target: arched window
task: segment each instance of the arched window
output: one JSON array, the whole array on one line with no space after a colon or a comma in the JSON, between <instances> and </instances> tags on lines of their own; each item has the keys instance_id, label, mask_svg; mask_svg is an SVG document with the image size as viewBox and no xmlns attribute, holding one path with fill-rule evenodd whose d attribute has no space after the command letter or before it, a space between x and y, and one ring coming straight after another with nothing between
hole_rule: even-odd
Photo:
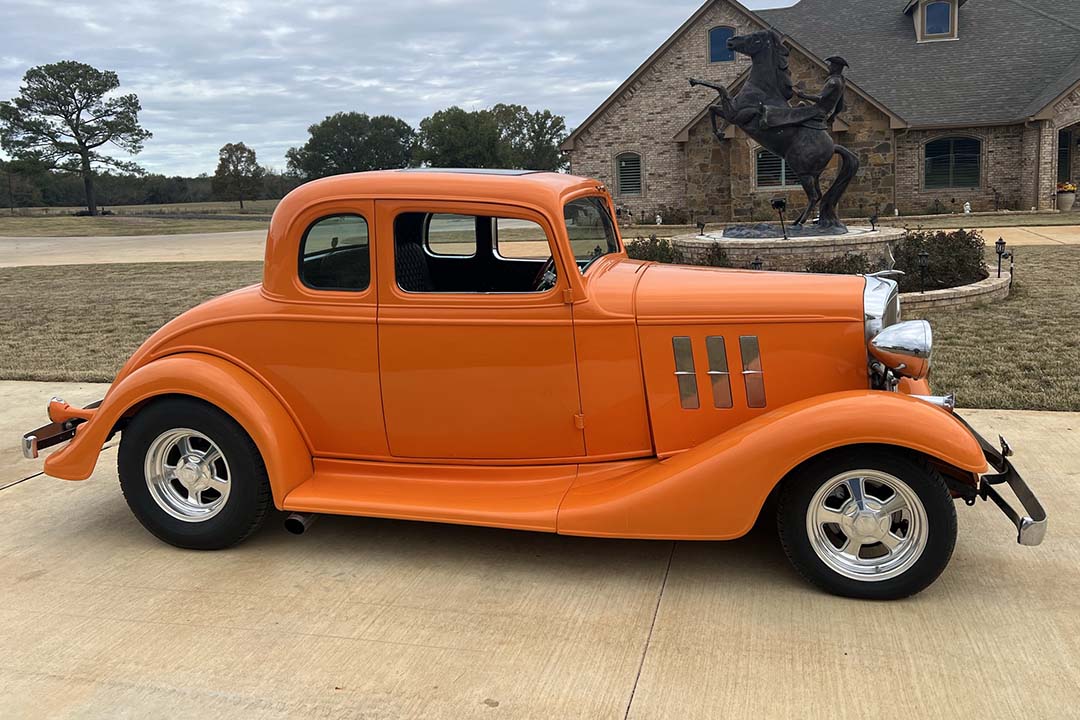
<instances>
[{"instance_id":1,"label":"arched window","mask_svg":"<svg viewBox=\"0 0 1080 720\"><path fill-rule=\"evenodd\" d=\"M617 190L619 195L642 195L643 177L642 158L640 154L632 152L625 152L616 156L617 178Z\"/></svg>"},{"instance_id":2,"label":"arched window","mask_svg":"<svg viewBox=\"0 0 1080 720\"><path fill-rule=\"evenodd\" d=\"M755 175L755 185L759 188L768 188L791 187L799 185L797 178L789 171L783 158L762 147L756 152Z\"/></svg>"},{"instance_id":3,"label":"arched window","mask_svg":"<svg viewBox=\"0 0 1080 720\"><path fill-rule=\"evenodd\" d=\"M724 62L733 61L735 57L735 52L727 47L728 40L734 36L735 32L733 28L720 26L722 27L715 27L709 30L709 62Z\"/></svg>"},{"instance_id":4,"label":"arched window","mask_svg":"<svg viewBox=\"0 0 1080 720\"><path fill-rule=\"evenodd\" d=\"M952 26L953 4L952 0L939 0L925 4L924 10L925 17L924 36L931 37L952 35Z\"/></svg>"},{"instance_id":5,"label":"arched window","mask_svg":"<svg viewBox=\"0 0 1080 720\"><path fill-rule=\"evenodd\" d=\"M926 189L980 187L981 171L981 141L975 138L965 137L945 137L925 144L924 182Z\"/></svg>"}]
</instances>

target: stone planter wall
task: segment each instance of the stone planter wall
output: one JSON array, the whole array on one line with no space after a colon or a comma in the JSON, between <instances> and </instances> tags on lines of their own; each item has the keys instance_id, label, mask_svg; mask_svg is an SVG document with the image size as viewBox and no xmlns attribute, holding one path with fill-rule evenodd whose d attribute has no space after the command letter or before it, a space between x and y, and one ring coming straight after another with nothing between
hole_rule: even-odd
<instances>
[{"instance_id":1,"label":"stone planter wall","mask_svg":"<svg viewBox=\"0 0 1080 720\"><path fill-rule=\"evenodd\" d=\"M673 245L687 257L689 262L704 262L710 247L717 245L725 249L733 267L747 267L759 256L762 260L764 270L804 272L810 261L843 256L849 253L862 253L875 263L888 254L888 247L902 238L906 231L900 228L885 227L872 232L869 228L852 228L852 232L846 235L783 239L743 239L725 238L718 234L703 235L683 235L672 238Z\"/></svg>"},{"instance_id":2,"label":"stone planter wall","mask_svg":"<svg viewBox=\"0 0 1080 720\"><path fill-rule=\"evenodd\" d=\"M978 282L953 288L928 291L924 293L914 292L900 294L901 311L924 310L934 308L965 306L1003 299L1009 296L1011 284L1011 274L1003 270L999 279L994 270L988 278Z\"/></svg>"}]
</instances>

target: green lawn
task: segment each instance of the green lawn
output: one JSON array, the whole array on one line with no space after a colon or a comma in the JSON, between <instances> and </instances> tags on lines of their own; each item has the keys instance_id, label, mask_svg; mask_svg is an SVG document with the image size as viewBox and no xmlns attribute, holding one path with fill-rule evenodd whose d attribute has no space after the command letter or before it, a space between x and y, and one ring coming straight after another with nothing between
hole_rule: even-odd
<instances>
[{"instance_id":1,"label":"green lawn","mask_svg":"<svg viewBox=\"0 0 1080 720\"><path fill-rule=\"evenodd\" d=\"M261 262L208 262L204 263L97 265L0 269L0 361L0 379L108 381L143 339L166 321L202 300L260 280ZM935 392L956 392L962 407L1080 411L1080 250L1080 246L1021 247L1017 254L1017 279L1009 299L979 307L939 310L906 317L927 317L934 324L935 348L932 382Z\"/></svg>"}]
</instances>

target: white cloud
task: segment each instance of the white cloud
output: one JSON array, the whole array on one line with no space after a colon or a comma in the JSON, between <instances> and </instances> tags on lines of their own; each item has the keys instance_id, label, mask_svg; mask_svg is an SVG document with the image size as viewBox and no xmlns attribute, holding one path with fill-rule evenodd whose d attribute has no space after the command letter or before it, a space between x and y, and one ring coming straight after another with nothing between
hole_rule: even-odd
<instances>
[{"instance_id":1,"label":"white cloud","mask_svg":"<svg viewBox=\"0 0 1080 720\"><path fill-rule=\"evenodd\" d=\"M221 144L242 141L256 148L262 163L283 167L285 149L304 141L307 126L338 110L397 115L415 125L428 114L453 104L476 109L500 102L519 103L565 115L571 128L586 116L699 6L700 0L322 0L100 0L59 3L48 0L2 0L0 8L0 100L15 96L26 68L69 58L118 72L123 89L140 95L143 124L155 134L136 160L150 170L174 174L212 173ZM757 0L750 7L788 5L794 0Z\"/></svg>"}]
</instances>

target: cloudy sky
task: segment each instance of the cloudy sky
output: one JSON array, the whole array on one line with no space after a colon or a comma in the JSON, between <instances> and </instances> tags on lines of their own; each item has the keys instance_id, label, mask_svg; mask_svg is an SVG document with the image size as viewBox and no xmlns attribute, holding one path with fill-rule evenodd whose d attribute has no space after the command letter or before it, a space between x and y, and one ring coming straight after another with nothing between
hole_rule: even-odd
<instances>
[{"instance_id":1,"label":"cloudy sky","mask_svg":"<svg viewBox=\"0 0 1080 720\"><path fill-rule=\"evenodd\" d=\"M261 163L283 169L285 149L305 142L307 126L338 110L397 115L414 125L433 111L455 104L472 110L507 101L564 114L571 128L583 119L698 7L700 0L341 0L93 0L1 0L0 5L0 100L16 96L23 73L31 66L69 58L118 72L123 90L137 93L142 103L141 123L155 134L136 160L150 171L190 175L214 171L219 146L240 140L255 148ZM789 6L795 0L749 0L750 8Z\"/></svg>"}]
</instances>

